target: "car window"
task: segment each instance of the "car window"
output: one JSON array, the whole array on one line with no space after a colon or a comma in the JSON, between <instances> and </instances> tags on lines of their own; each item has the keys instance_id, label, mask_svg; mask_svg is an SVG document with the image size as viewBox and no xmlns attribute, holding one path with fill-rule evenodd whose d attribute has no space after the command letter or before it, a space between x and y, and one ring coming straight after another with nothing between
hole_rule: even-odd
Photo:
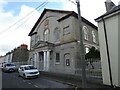
<instances>
[{"instance_id":1,"label":"car window","mask_svg":"<svg viewBox=\"0 0 120 90\"><path fill-rule=\"evenodd\" d=\"M16 66L13 64L6 64L6 66Z\"/></svg>"},{"instance_id":2,"label":"car window","mask_svg":"<svg viewBox=\"0 0 120 90\"><path fill-rule=\"evenodd\" d=\"M23 68L26 70L37 69L33 66L28 66Z\"/></svg>"}]
</instances>

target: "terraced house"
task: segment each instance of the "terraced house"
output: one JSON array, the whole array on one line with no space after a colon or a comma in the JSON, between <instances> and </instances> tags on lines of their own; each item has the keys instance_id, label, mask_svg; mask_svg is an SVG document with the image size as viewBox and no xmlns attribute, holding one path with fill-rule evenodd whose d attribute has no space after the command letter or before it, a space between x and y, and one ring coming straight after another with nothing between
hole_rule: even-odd
<instances>
[{"instance_id":1,"label":"terraced house","mask_svg":"<svg viewBox=\"0 0 120 90\"><path fill-rule=\"evenodd\" d=\"M35 65L39 70L43 71L61 73L76 74L81 65L80 60L80 52L79 48L80 42L80 34L78 24L78 20L77 13L76 13L73 11L56 10L50 9L44 9L44 10L37 21L32 29L29 34L29 35L31 38L29 57L29 63ZM99 49L98 33L97 28L96 26L84 18L82 17L83 32L84 36L84 42L86 54L88 52L90 47L94 46L95 48Z\"/></svg>"}]
</instances>

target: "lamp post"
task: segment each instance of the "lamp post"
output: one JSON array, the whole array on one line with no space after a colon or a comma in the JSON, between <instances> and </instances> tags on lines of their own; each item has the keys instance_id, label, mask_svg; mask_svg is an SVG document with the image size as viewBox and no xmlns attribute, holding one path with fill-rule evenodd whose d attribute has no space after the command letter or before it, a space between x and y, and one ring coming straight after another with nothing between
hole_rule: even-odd
<instances>
[{"instance_id":1,"label":"lamp post","mask_svg":"<svg viewBox=\"0 0 120 90\"><path fill-rule=\"evenodd\" d=\"M80 0L76 0L78 13L78 20L79 24L77 25L79 25L80 33L80 50L81 54L80 52L80 57L82 69L82 88L84 88L85 89L87 85L86 82L86 76L85 65L86 67L85 62L85 53L83 41L83 36L82 25L82 21L80 9Z\"/></svg>"}]
</instances>

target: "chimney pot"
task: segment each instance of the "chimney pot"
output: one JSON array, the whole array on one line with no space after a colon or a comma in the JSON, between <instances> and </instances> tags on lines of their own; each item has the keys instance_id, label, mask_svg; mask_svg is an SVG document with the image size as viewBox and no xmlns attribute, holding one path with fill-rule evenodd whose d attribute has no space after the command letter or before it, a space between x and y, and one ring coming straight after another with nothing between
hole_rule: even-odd
<instances>
[{"instance_id":1,"label":"chimney pot","mask_svg":"<svg viewBox=\"0 0 120 90\"><path fill-rule=\"evenodd\" d=\"M113 7L117 6L110 0L106 0L105 4L106 8L107 13L108 12L113 9Z\"/></svg>"},{"instance_id":2,"label":"chimney pot","mask_svg":"<svg viewBox=\"0 0 120 90\"><path fill-rule=\"evenodd\" d=\"M110 0L106 0L106 2L113 2Z\"/></svg>"},{"instance_id":3,"label":"chimney pot","mask_svg":"<svg viewBox=\"0 0 120 90\"><path fill-rule=\"evenodd\" d=\"M120 5L120 1L119 0L118 5Z\"/></svg>"}]
</instances>

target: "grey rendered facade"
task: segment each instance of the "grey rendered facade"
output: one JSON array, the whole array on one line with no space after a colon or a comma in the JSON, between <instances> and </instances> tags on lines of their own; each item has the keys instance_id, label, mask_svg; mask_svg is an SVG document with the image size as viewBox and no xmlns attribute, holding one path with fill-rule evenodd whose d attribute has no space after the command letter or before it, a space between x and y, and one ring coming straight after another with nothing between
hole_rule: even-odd
<instances>
[{"instance_id":1,"label":"grey rendered facade","mask_svg":"<svg viewBox=\"0 0 120 90\"><path fill-rule=\"evenodd\" d=\"M79 38L80 33L79 32L77 15L75 12L71 11L56 10L48 9L44 9L44 10L36 23L30 32L29 35L31 38L29 57L29 63L35 65L39 70L43 71L64 73L73 74L77 73L81 65L80 64L80 52L79 47L80 43ZM83 31L84 35L84 39L85 51L88 52L89 48L93 46L98 49L99 49L98 33L97 28L97 27L90 22L84 18L82 16Z\"/></svg>"}]
</instances>

